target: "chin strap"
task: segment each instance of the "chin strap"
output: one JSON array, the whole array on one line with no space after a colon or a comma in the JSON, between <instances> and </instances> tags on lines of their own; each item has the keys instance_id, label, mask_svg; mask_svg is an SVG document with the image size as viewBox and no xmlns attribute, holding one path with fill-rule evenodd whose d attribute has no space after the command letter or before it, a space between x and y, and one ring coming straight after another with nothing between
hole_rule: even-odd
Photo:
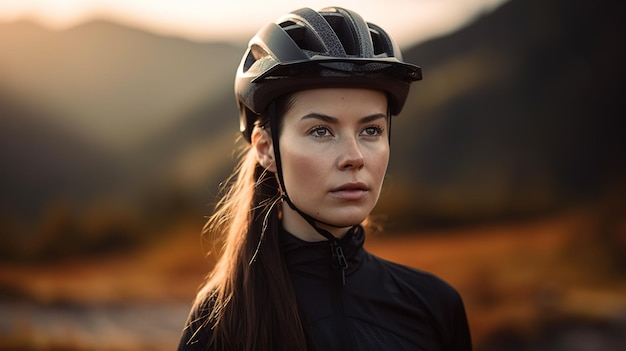
<instances>
[{"instance_id":1,"label":"chin strap","mask_svg":"<svg viewBox=\"0 0 626 351\"><path fill-rule=\"evenodd\" d=\"M284 182L280 152L279 135L279 126L276 108L276 103L272 101L269 106L270 131L273 145L275 162L277 170L277 175L279 184L282 194L282 199L288 204L290 208L297 212L303 218L321 235L327 239L330 243L333 265L336 269L341 269L341 277L342 285L345 285L345 271L349 267L342 248L338 243L338 239L325 229L319 227L317 223L337 228L342 228L344 227L335 225L316 219L305 213L295 206L288 196ZM350 231L353 231L358 225L353 225Z\"/></svg>"}]
</instances>

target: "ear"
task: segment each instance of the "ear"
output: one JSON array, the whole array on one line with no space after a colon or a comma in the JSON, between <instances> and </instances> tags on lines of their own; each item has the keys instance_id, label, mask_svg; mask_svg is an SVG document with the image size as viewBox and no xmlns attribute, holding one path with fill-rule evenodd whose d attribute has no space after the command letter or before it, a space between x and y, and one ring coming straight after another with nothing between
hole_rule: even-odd
<instances>
[{"instance_id":1,"label":"ear","mask_svg":"<svg viewBox=\"0 0 626 351\"><path fill-rule=\"evenodd\" d=\"M275 161L273 145L271 137L268 132L264 129L255 129L252 135L252 144L256 151L257 156L257 160L262 167L271 172L276 173L277 171Z\"/></svg>"}]
</instances>

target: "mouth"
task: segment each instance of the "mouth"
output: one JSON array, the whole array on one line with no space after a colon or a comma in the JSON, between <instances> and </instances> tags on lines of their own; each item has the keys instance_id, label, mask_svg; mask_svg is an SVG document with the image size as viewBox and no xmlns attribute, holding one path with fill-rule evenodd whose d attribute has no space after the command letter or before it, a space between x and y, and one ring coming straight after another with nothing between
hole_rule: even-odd
<instances>
[{"instance_id":1,"label":"mouth","mask_svg":"<svg viewBox=\"0 0 626 351\"><path fill-rule=\"evenodd\" d=\"M367 191L370 189L363 183L359 182L356 182L352 183L347 183L335 188L331 190L331 192L346 191Z\"/></svg>"},{"instance_id":2,"label":"mouth","mask_svg":"<svg viewBox=\"0 0 626 351\"><path fill-rule=\"evenodd\" d=\"M359 200L363 198L367 193L369 191L369 187L363 183L359 182L353 183L347 183L333 189L329 192L334 196L344 200Z\"/></svg>"}]
</instances>

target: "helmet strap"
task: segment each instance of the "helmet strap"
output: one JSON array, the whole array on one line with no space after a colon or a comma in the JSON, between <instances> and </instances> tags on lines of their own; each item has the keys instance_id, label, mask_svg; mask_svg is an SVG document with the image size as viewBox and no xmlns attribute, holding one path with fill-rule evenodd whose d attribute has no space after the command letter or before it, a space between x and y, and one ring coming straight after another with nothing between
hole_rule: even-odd
<instances>
[{"instance_id":1,"label":"helmet strap","mask_svg":"<svg viewBox=\"0 0 626 351\"><path fill-rule=\"evenodd\" d=\"M321 235L327 239L333 241L337 240L331 233L324 229L320 228L317 224L320 223L324 225L339 228L343 228L343 226L338 226L316 219L297 208L288 196L284 181L282 169L282 165L280 153L279 134L279 123L275 101L271 101L268 108L270 124L270 130L273 146L274 155L280 189L282 193L282 197L287 204L302 217Z\"/></svg>"},{"instance_id":2,"label":"helmet strap","mask_svg":"<svg viewBox=\"0 0 626 351\"><path fill-rule=\"evenodd\" d=\"M391 125L392 119L391 108L388 103L387 114L388 123L387 121L388 126L387 131L388 137L388 141L390 148L391 146Z\"/></svg>"}]
</instances>

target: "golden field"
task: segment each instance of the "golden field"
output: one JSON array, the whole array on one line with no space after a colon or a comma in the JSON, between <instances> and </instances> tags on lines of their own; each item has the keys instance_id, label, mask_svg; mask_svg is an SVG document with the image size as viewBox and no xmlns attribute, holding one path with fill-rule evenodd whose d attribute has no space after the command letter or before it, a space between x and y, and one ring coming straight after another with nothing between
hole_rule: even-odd
<instances>
[{"instance_id":1,"label":"golden field","mask_svg":"<svg viewBox=\"0 0 626 351\"><path fill-rule=\"evenodd\" d=\"M464 298L476 349L489 350L493 340L504 334L519 340L536 340L553 324L574 321L588 325L607 325L624 317L626 310L626 277L596 237L598 230L606 230L605 218L586 208L577 208L543 218L522 221L495 223L414 233L376 234L367 239L366 247L379 256L435 273L456 287ZM212 263L204 254L211 246L200 234L201 222L184 221L167 229L168 234L140 249L128 253L63 261L51 264L5 265L0 267L1 308L5 311L0 318L1 350L173 350L195 292ZM613 237L624 239L626 223L623 217L613 224Z\"/></svg>"}]
</instances>

